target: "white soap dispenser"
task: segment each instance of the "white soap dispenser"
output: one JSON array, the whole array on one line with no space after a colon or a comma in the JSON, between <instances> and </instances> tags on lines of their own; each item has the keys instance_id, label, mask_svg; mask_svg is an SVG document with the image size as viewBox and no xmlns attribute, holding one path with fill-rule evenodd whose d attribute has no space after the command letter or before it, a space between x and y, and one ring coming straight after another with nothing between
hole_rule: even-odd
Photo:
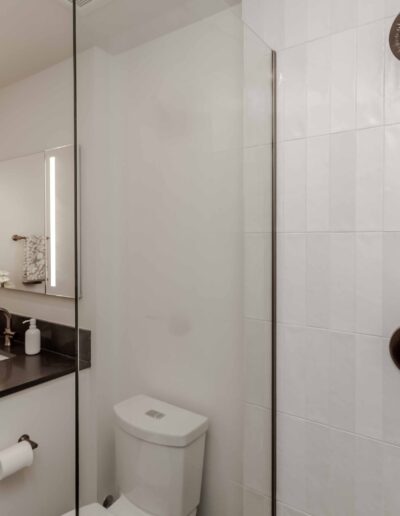
<instances>
[{"instance_id":1,"label":"white soap dispenser","mask_svg":"<svg viewBox=\"0 0 400 516\"><path fill-rule=\"evenodd\" d=\"M35 355L41 352L41 335L40 331L36 326L36 319L29 319L25 321L24 320L24 324L30 323L30 327L25 334L25 353L28 355Z\"/></svg>"}]
</instances>

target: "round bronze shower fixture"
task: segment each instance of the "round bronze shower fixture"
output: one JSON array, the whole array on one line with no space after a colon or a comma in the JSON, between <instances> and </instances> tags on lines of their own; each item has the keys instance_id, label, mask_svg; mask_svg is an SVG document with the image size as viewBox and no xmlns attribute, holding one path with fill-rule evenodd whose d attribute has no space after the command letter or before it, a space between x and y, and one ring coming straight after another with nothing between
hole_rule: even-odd
<instances>
[{"instance_id":1,"label":"round bronze shower fixture","mask_svg":"<svg viewBox=\"0 0 400 516\"><path fill-rule=\"evenodd\" d=\"M390 31L389 40L390 47L392 51L396 58L400 60L400 13L395 19L393 23Z\"/></svg>"}]
</instances>

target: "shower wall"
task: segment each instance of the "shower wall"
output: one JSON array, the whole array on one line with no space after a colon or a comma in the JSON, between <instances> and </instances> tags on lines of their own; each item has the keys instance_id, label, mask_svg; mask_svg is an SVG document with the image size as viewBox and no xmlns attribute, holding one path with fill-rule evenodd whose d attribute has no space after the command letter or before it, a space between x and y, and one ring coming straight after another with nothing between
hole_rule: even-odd
<instances>
[{"instance_id":1,"label":"shower wall","mask_svg":"<svg viewBox=\"0 0 400 516\"><path fill-rule=\"evenodd\" d=\"M278 492L282 515L339 516L394 516L400 513L400 413L399 409L400 373L391 362L388 351L388 338L400 324L400 168L400 63L390 53L387 41L391 22L400 9L400 1L356 0L286 0L284 4L284 47L278 54L279 81L278 250Z\"/></svg>"}]
</instances>

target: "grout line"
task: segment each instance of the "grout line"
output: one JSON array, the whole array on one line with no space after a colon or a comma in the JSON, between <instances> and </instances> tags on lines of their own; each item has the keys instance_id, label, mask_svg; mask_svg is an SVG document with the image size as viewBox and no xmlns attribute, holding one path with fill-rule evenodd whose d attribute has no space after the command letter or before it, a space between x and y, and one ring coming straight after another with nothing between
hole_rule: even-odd
<instances>
[{"instance_id":1,"label":"grout line","mask_svg":"<svg viewBox=\"0 0 400 516\"><path fill-rule=\"evenodd\" d=\"M294 511L297 515L302 516L314 516L310 513L307 513L294 506L288 504L284 502L280 499L278 499L279 505L280 505L289 509L292 511Z\"/></svg>"},{"instance_id":2,"label":"grout line","mask_svg":"<svg viewBox=\"0 0 400 516\"><path fill-rule=\"evenodd\" d=\"M321 327L315 326L311 326L304 324L295 323L282 321L278 321L278 327L286 327L299 329L315 331L332 333L341 335L356 336L365 336L382 339L384 341L389 341L390 335L377 334L369 333L365 333L358 331L351 331L332 328Z\"/></svg>"},{"instance_id":3,"label":"grout line","mask_svg":"<svg viewBox=\"0 0 400 516\"><path fill-rule=\"evenodd\" d=\"M277 413L281 416L289 417L290 418L323 428L345 434L350 436L380 444L384 446L400 449L400 443L396 443L377 438L372 437L364 434L353 431L347 430L340 427L319 422L308 418L287 412L278 410Z\"/></svg>"},{"instance_id":4,"label":"grout line","mask_svg":"<svg viewBox=\"0 0 400 516\"><path fill-rule=\"evenodd\" d=\"M281 147L282 144L287 143L293 142L301 140L306 140L314 139L322 137L328 137L334 135L348 134L353 132L357 133L363 131L365 131L382 128L383 130L400 125L400 120L393 122L383 122L376 124L372 124L368 126L356 127L349 129L336 131L332 130L327 132L323 132L319 133L290 138L284 138L278 141L278 147Z\"/></svg>"},{"instance_id":5,"label":"grout line","mask_svg":"<svg viewBox=\"0 0 400 516\"><path fill-rule=\"evenodd\" d=\"M366 22L367 23L357 24L352 27L348 28L338 31L334 32L330 32L324 35L315 38L309 39L304 40L292 45L282 47L278 49L278 54L295 48L301 46L305 46L308 44L316 42L324 39L331 38L337 35L352 31L358 31L358 29L364 28L369 26L375 24L386 21L386 22L393 21L396 16L395 14L393 15L385 15L374 20Z\"/></svg>"},{"instance_id":6,"label":"grout line","mask_svg":"<svg viewBox=\"0 0 400 516\"><path fill-rule=\"evenodd\" d=\"M259 496L263 498L267 501L271 501L271 496L265 493L247 485L243 482L241 483L234 480L230 482L237 487L243 489L243 491L247 491L251 493Z\"/></svg>"},{"instance_id":7,"label":"grout line","mask_svg":"<svg viewBox=\"0 0 400 516\"><path fill-rule=\"evenodd\" d=\"M350 234L386 234L384 233L391 234L396 234L400 233L400 226L399 229L390 230L386 230L382 229L376 230L353 229L351 230L317 230L305 231L307 230L301 231L282 231L278 232L279 235L296 236L302 235L306 237L311 234L312 235L324 235L331 234L335 235Z\"/></svg>"},{"instance_id":8,"label":"grout line","mask_svg":"<svg viewBox=\"0 0 400 516\"><path fill-rule=\"evenodd\" d=\"M270 412L272 411L271 407L265 406L258 403L249 401L245 399L242 399L241 402L246 405L248 405L254 408L256 408L262 410L266 412Z\"/></svg>"}]
</instances>

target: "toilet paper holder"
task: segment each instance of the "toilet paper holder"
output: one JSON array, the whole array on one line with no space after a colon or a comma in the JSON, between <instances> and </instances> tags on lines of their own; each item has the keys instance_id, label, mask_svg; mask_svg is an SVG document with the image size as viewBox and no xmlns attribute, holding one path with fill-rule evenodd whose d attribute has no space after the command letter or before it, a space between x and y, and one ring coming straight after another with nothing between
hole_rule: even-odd
<instances>
[{"instance_id":1,"label":"toilet paper holder","mask_svg":"<svg viewBox=\"0 0 400 516\"><path fill-rule=\"evenodd\" d=\"M30 437L28 434L24 434L18 439L18 443L26 441L27 442L31 445L32 449L34 450L38 448L38 444L30 439Z\"/></svg>"}]
</instances>

